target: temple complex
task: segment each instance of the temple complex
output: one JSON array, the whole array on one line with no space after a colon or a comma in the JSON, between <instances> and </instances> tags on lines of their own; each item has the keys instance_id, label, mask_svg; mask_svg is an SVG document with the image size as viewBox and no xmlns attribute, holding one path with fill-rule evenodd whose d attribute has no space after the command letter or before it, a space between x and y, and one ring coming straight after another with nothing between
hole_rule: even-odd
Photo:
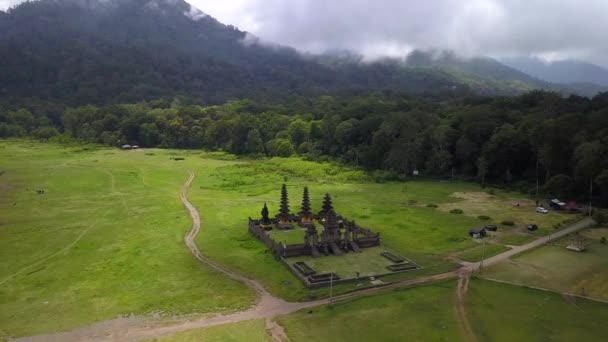
<instances>
[{"instance_id":1,"label":"temple complex","mask_svg":"<svg viewBox=\"0 0 608 342\"><path fill-rule=\"evenodd\" d=\"M277 256L286 257L305 255L316 257L323 255L342 255L349 252L360 252L362 248L380 245L380 235L357 225L354 221L350 221L335 212L330 194L325 194L321 210L315 215L312 211L308 188L304 186L301 211L296 215L291 215L289 208L289 202L287 188L284 183L281 190L281 194L279 211L274 220L268 217L268 209L266 202L261 212L261 219L249 219L249 231L265 243ZM269 233L274 228L281 230L293 230L295 222L302 232L302 244L285 244L274 241ZM317 224L323 227L321 231L317 231Z\"/></svg>"}]
</instances>

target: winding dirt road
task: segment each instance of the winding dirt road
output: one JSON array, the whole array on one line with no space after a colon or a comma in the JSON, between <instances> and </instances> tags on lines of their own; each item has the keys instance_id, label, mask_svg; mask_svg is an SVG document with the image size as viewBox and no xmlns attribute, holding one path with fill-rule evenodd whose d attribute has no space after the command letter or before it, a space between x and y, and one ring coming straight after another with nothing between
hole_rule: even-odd
<instances>
[{"instance_id":1,"label":"winding dirt road","mask_svg":"<svg viewBox=\"0 0 608 342\"><path fill-rule=\"evenodd\" d=\"M216 270L235 280L243 283L255 290L258 296L258 300L254 306L247 310L234 313L170 323L135 317L127 318L119 318L99 323L67 332L40 335L16 339L13 341L55 341L59 342L80 341L136 341L147 338L152 338L193 329L243 321L253 319L265 319L267 326L276 340L282 341L288 339L281 326L273 321L274 317L291 313L303 309L328 304L330 300L326 299L307 302L288 302L272 295L257 281L243 276L224 268L201 254L195 240L201 228L201 222L199 212L187 198L187 194L195 176L191 171L189 177L181 189L179 195L181 200L192 218L192 227L183 240L195 258ZM420 285L459 277L458 295L458 301L461 305L468 281L468 275L480 268L480 263L463 263L463 267L453 271L444 273L391 283L384 286L363 289L334 297L332 303L344 302L390 289ZM516 254L538 246L550 240L587 227L594 222L589 219L578 222L572 226L554 234L550 237L541 238L527 244L485 260L484 267L506 259ZM458 315L463 323L467 325L466 316L462 307L462 312L458 308ZM475 341L470 329L464 327L468 341Z\"/></svg>"}]
</instances>

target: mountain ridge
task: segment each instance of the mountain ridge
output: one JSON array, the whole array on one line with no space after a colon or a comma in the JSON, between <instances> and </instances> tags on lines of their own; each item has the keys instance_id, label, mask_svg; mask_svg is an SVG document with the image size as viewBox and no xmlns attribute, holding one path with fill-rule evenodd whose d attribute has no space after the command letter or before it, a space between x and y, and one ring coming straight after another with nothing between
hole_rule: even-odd
<instances>
[{"instance_id":1,"label":"mountain ridge","mask_svg":"<svg viewBox=\"0 0 608 342\"><path fill-rule=\"evenodd\" d=\"M39 0L23 3L10 9L0 17L0 52L7 58L0 70L0 97L9 98L34 97L77 105L91 103L132 102L168 96L184 96L197 98L206 103L220 103L233 98L358 93L365 91L395 90L413 93L511 95L537 88L551 88L551 86L491 59L480 58L465 61L447 53L425 65L392 59L369 62L348 58L327 59L327 56L303 54L292 48L268 43L231 25L226 25L182 0Z\"/></svg>"},{"instance_id":2,"label":"mountain ridge","mask_svg":"<svg viewBox=\"0 0 608 342\"><path fill-rule=\"evenodd\" d=\"M529 74L549 82L560 83L580 83L595 84L601 86L608 87L608 69L592 63L570 59L547 62L538 58L530 57L517 57L515 58L505 58L500 60L505 64Z\"/></svg>"}]
</instances>

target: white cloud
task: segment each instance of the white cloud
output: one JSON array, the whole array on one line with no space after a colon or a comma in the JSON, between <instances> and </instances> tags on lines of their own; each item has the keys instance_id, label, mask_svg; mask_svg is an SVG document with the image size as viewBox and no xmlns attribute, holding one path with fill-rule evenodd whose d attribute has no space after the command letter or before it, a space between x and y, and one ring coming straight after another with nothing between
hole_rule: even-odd
<instances>
[{"instance_id":1,"label":"white cloud","mask_svg":"<svg viewBox=\"0 0 608 342\"><path fill-rule=\"evenodd\" d=\"M608 45L604 36L608 29L608 0L418 0L342 0L338 1L318 0L187 0L193 5L224 23L233 25L250 32L262 40L295 47L303 51L320 52L325 50L350 49L370 57L385 55L400 55L414 48L431 49L451 49L462 55L479 55L502 56L525 55L541 56L547 59L580 58L608 66ZM5 8L21 1L17 0L0 0L0 8ZM197 17L196 13L188 12L189 16Z\"/></svg>"},{"instance_id":2,"label":"white cloud","mask_svg":"<svg viewBox=\"0 0 608 342\"><path fill-rule=\"evenodd\" d=\"M189 11L184 13L184 15L185 15L196 21L208 16L208 15L199 9L195 6L190 6L190 10Z\"/></svg>"}]
</instances>

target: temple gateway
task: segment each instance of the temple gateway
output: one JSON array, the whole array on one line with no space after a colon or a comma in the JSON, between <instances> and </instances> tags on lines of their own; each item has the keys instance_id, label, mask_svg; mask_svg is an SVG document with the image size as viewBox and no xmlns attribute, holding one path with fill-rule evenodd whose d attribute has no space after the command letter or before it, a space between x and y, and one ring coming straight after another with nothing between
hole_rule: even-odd
<instances>
[{"instance_id":1,"label":"temple gateway","mask_svg":"<svg viewBox=\"0 0 608 342\"><path fill-rule=\"evenodd\" d=\"M268 246L271 251L278 257L289 257L305 255L310 255L316 258L322 255L340 255L350 252L360 252L362 248L380 245L380 234L359 226L354 221L350 221L336 213L333 206L331 196L326 194L323 201L322 209L316 214L312 213L308 188L304 186L301 209L299 213L293 215L290 211L287 188L284 183L282 187L279 213L273 218L269 218L269 210L265 202L261 212L261 219L249 219L249 231ZM287 230L295 229L294 225L303 228L302 244L285 244L274 241L269 233L272 229ZM323 227L319 234L317 224Z\"/></svg>"}]
</instances>

